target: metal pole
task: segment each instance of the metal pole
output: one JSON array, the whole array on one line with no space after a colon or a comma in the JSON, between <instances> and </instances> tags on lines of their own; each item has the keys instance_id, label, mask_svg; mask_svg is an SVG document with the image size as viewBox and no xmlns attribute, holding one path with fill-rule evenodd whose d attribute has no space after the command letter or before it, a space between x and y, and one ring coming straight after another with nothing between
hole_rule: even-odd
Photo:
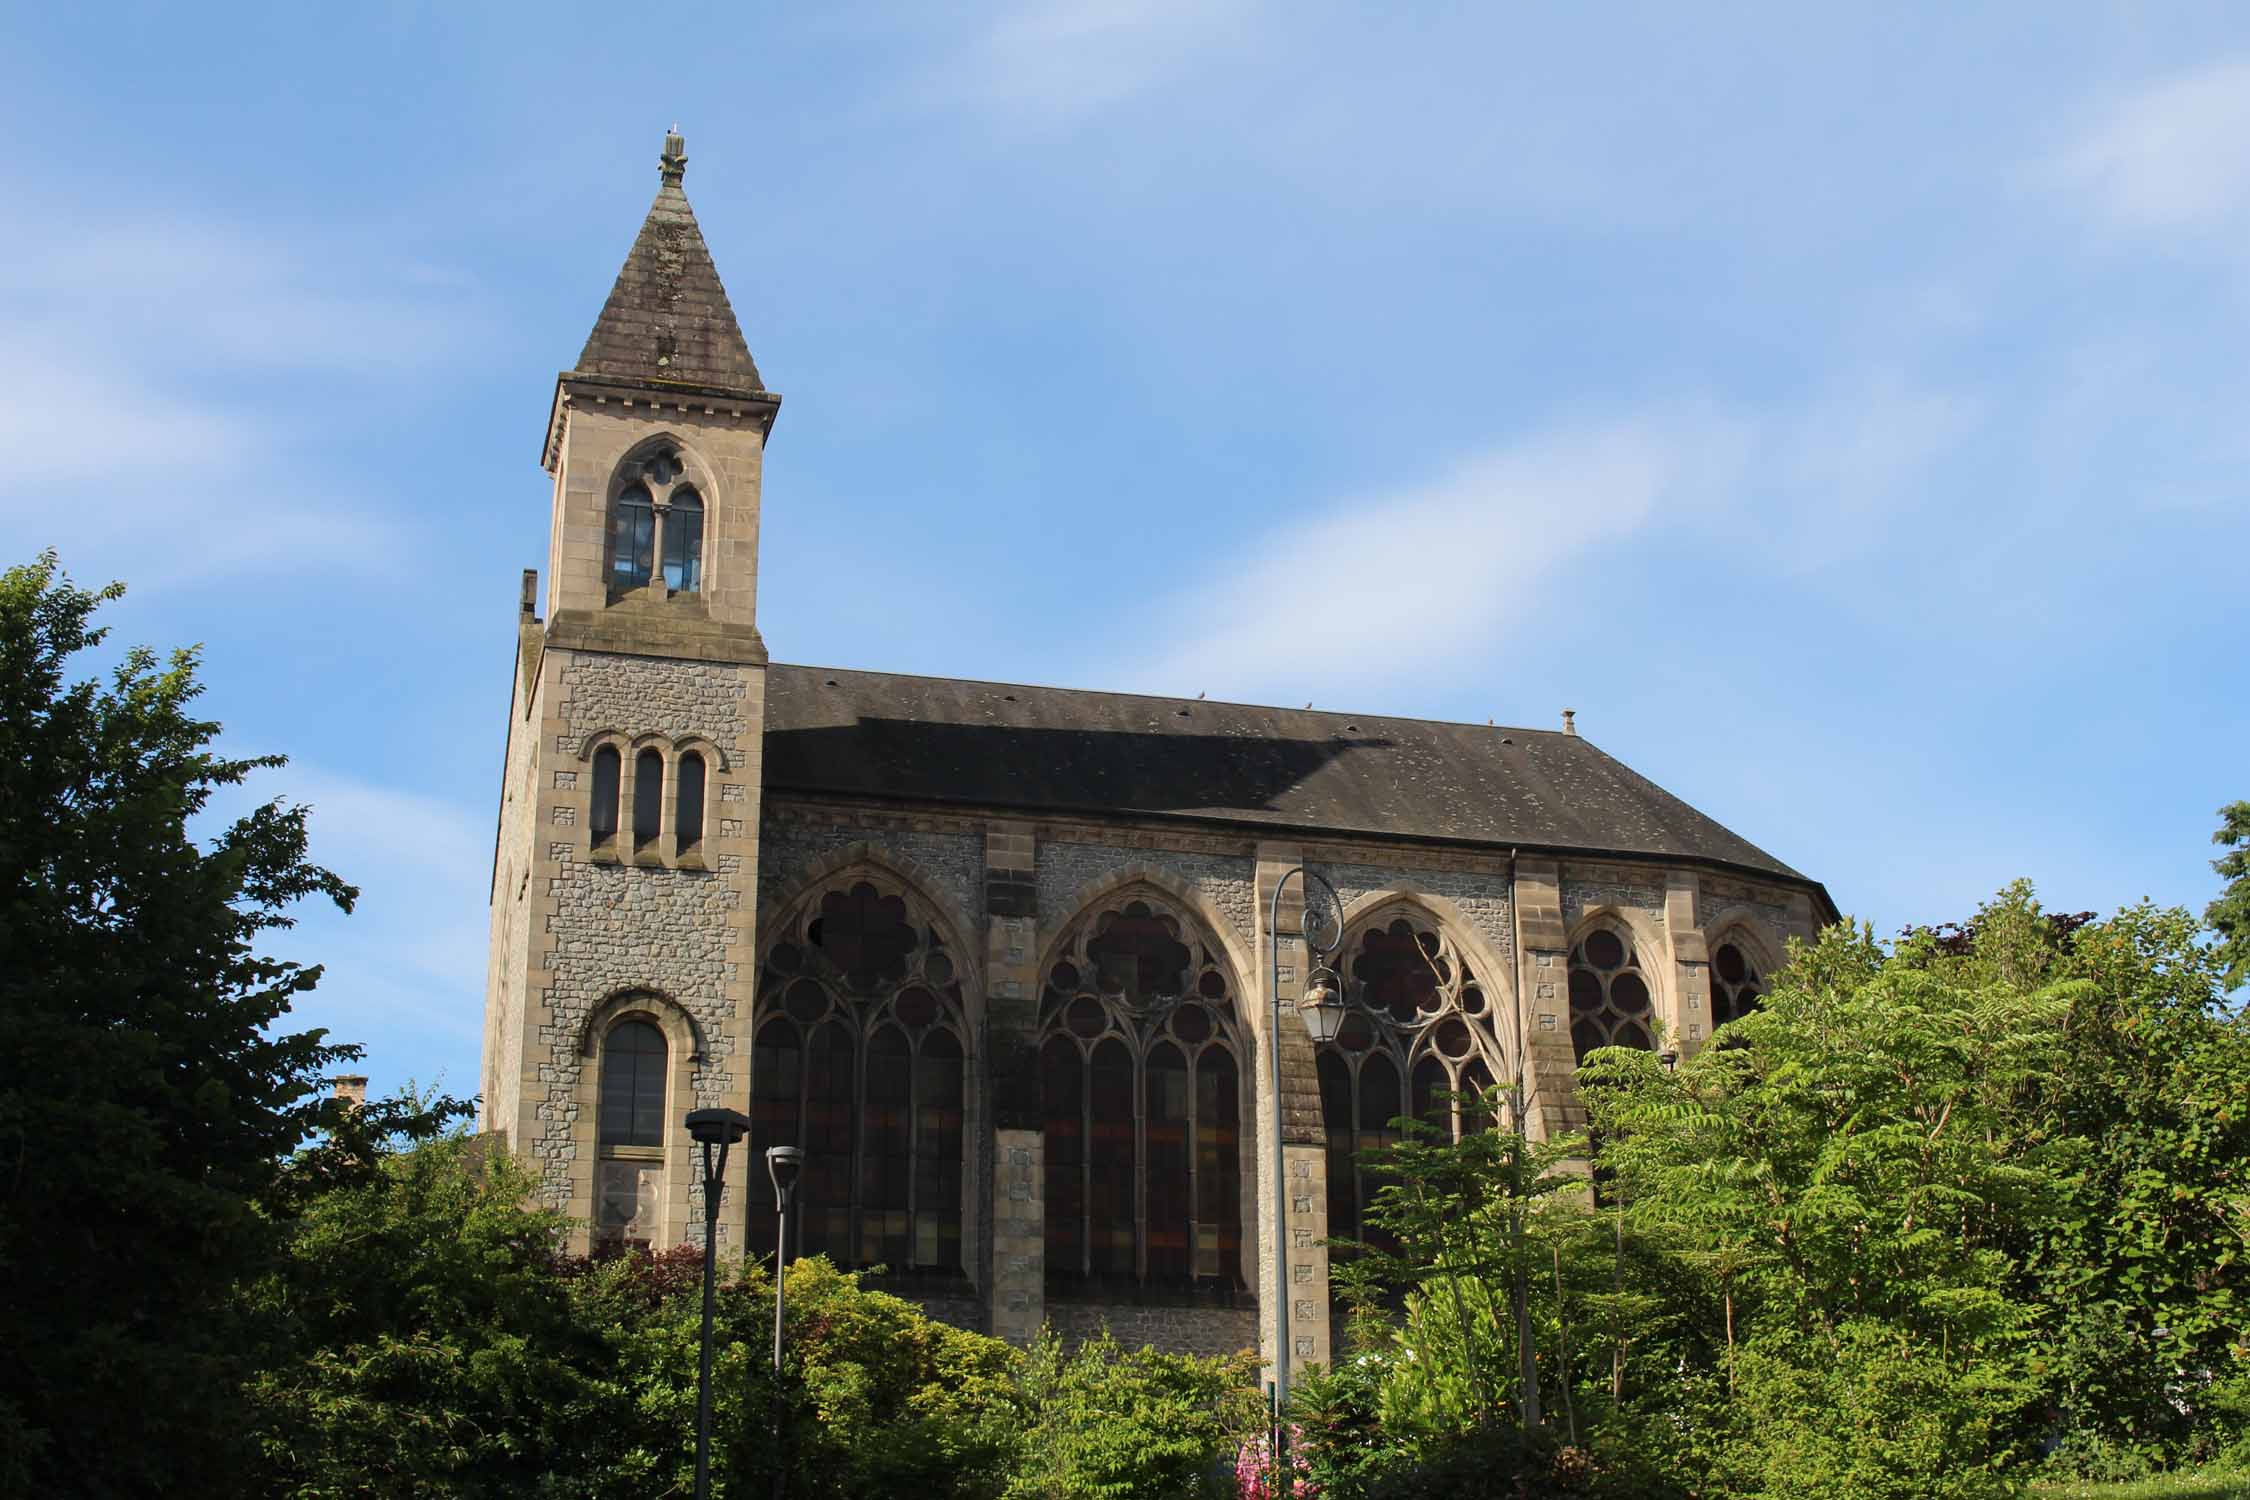
<instances>
[{"instance_id":1,"label":"metal pole","mask_svg":"<svg viewBox=\"0 0 2250 1500\"><path fill-rule=\"evenodd\" d=\"M712 1353L715 1294L715 1238L721 1185L728 1147L724 1142L719 1143L716 1172L713 1167L712 1142L702 1142L706 1231L703 1273L695 1490L696 1500L707 1500L709 1489L709 1451L711 1420Z\"/></svg>"},{"instance_id":2,"label":"metal pole","mask_svg":"<svg viewBox=\"0 0 2250 1500\"><path fill-rule=\"evenodd\" d=\"M779 1193L777 1247L775 1271L775 1302L772 1353L773 1392L772 1411L775 1440L775 1467L772 1493L775 1500L783 1500L787 1468L783 1421L784 1409L782 1374L785 1291L784 1271L787 1242L787 1223L789 1200L793 1193Z\"/></svg>"}]
</instances>

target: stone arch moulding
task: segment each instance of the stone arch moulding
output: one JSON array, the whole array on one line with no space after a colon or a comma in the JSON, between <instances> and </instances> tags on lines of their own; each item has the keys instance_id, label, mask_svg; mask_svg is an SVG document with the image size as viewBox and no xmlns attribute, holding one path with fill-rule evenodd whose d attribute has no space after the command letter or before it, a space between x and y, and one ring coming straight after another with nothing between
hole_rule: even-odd
<instances>
[{"instance_id":1,"label":"stone arch moulding","mask_svg":"<svg viewBox=\"0 0 2250 1500\"><path fill-rule=\"evenodd\" d=\"M757 928L763 950L787 925L787 919L815 890L837 883L843 876L862 871L898 885L933 920L949 953L954 956L972 1024L981 1024L985 995L983 946L971 940L979 930L941 894L946 889L943 878L914 859L869 841L854 841L807 862L775 883L782 896L760 902Z\"/></svg>"},{"instance_id":2,"label":"stone arch moulding","mask_svg":"<svg viewBox=\"0 0 2250 1500\"><path fill-rule=\"evenodd\" d=\"M1750 907L1733 905L1722 910L1712 919L1702 925L1708 952L1715 953L1722 944L1731 940L1745 940L1766 974L1771 974L1781 968L1785 960L1785 946L1776 941L1770 929Z\"/></svg>"},{"instance_id":3,"label":"stone arch moulding","mask_svg":"<svg viewBox=\"0 0 2250 1500\"><path fill-rule=\"evenodd\" d=\"M706 735L694 732L668 737L660 732L645 732L633 737L615 726L605 726L591 731L582 738L576 752L576 760L589 762L595 750L605 743L614 745L623 753L652 745L670 750L672 759L691 750L712 759L716 771L727 772L734 769L724 749Z\"/></svg>"},{"instance_id":4,"label":"stone arch moulding","mask_svg":"<svg viewBox=\"0 0 2250 1500\"><path fill-rule=\"evenodd\" d=\"M687 481L703 499L707 514L723 501L715 473L696 445L675 432L667 429L636 442L617 461L609 477L604 495L605 511L613 505L626 486L637 478L640 464L658 450L669 450L679 457Z\"/></svg>"},{"instance_id":5,"label":"stone arch moulding","mask_svg":"<svg viewBox=\"0 0 2250 1500\"><path fill-rule=\"evenodd\" d=\"M1139 888L1161 902L1178 906L1215 942L1223 968L1228 969L1233 993L1249 1003L1242 1008L1253 1013L1264 1008L1252 998L1264 995L1264 981L1231 924L1194 884L1157 865L1137 861L1088 883L1069 896L1063 916L1041 913L1042 923L1052 922L1052 932L1043 945L1035 973L1044 975L1060 954L1065 939L1072 937L1080 920L1094 910L1131 900L1131 892ZM1248 1015L1253 1034L1263 1036L1263 1026Z\"/></svg>"},{"instance_id":6,"label":"stone arch moulding","mask_svg":"<svg viewBox=\"0 0 2250 1500\"><path fill-rule=\"evenodd\" d=\"M674 1046L685 1044L687 1060L700 1068L708 1059L706 1040L700 1023L691 1011L662 989L644 985L621 987L610 992L587 1012L575 1040L575 1051L580 1057L593 1058L600 1040L621 1017L643 1012L657 1022Z\"/></svg>"}]
</instances>

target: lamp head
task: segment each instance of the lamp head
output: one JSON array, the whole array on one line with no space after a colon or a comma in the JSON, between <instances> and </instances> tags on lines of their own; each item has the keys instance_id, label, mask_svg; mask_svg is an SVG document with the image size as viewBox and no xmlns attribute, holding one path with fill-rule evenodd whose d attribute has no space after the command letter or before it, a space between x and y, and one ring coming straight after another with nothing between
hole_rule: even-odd
<instances>
[{"instance_id":1,"label":"lamp head","mask_svg":"<svg viewBox=\"0 0 2250 1500\"><path fill-rule=\"evenodd\" d=\"M692 1139L699 1143L729 1146L739 1141L749 1132L751 1122L742 1112L729 1108L704 1108L691 1111L686 1117L686 1126Z\"/></svg>"},{"instance_id":2,"label":"lamp head","mask_svg":"<svg viewBox=\"0 0 2250 1500\"><path fill-rule=\"evenodd\" d=\"M803 1149L793 1146L774 1146L768 1148L765 1154L769 1174L777 1194L777 1201L786 1201L801 1175L803 1156Z\"/></svg>"},{"instance_id":3,"label":"lamp head","mask_svg":"<svg viewBox=\"0 0 2250 1500\"><path fill-rule=\"evenodd\" d=\"M1680 1060L1678 1052L1669 1050L1660 1054L1660 1061L1665 1071L1669 1074L1675 1071Z\"/></svg>"},{"instance_id":4,"label":"lamp head","mask_svg":"<svg viewBox=\"0 0 2250 1500\"><path fill-rule=\"evenodd\" d=\"M1298 1002L1298 1011L1315 1045L1332 1042L1340 1031L1346 1012L1340 983L1333 970L1321 965L1309 973L1304 994Z\"/></svg>"}]
</instances>

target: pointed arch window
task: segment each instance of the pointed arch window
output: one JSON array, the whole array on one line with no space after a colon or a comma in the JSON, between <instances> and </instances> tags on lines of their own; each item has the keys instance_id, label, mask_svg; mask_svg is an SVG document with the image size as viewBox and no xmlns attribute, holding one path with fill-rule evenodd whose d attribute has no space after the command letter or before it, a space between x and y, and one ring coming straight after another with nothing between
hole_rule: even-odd
<instances>
[{"instance_id":1,"label":"pointed arch window","mask_svg":"<svg viewBox=\"0 0 2250 1500\"><path fill-rule=\"evenodd\" d=\"M672 490L664 520L664 575L667 588L674 592L694 592L700 589L702 559L703 507L700 496L691 488L682 486Z\"/></svg>"},{"instance_id":2,"label":"pointed arch window","mask_svg":"<svg viewBox=\"0 0 2250 1500\"><path fill-rule=\"evenodd\" d=\"M1364 1233L1366 1211L1383 1182L1361 1154L1397 1142L1396 1118L1416 1118L1448 1140L1492 1124L1473 1104L1457 1103L1451 1095L1484 1095L1504 1054L1488 994L1449 934L1419 911L1393 909L1347 937L1344 966L1351 1006L1334 1040L1318 1048L1316 1061L1328 1147L1329 1234L1381 1243L1383 1237Z\"/></svg>"},{"instance_id":3,"label":"pointed arch window","mask_svg":"<svg viewBox=\"0 0 2250 1500\"><path fill-rule=\"evenodd\" d=\"M1616 1045L1655 1050L1652 990L1629 936L1605 926L1588 931L1570 953L1569 988L1574 1052L1578 1060L1597 1047Z\"/></svg>"},{"instance_id":4,"label":"pointed arch window","mask_svg":"<svg viewBox=\"0 0 2250 1500\"><path fill-rule=\"evenodd\" d=\"M826 1254L841 1267L884 1266L893 1272L961 1276L968 1053L964 1001L953 960L929 921L899 892L861 878L819 892L797 908L765 955L753 1054L753 1152L792 1143L806 1152L792 1220L793 1254ZM772 1245L776 1229L771 1194L751 1198L750 1229L754 1246Z\"/></svg>"},{"instance_id":5,"label":"pointed arch window","mask_svg":"<svg viewBox=\"0 0 2250 1500\"><path fill-rule=\"evenodd\" d=\"M1732 941L1721 944L1712 955L1711 986L1712 1021L1714 1028L1740 1018L1757 1008L1765 985L1745 946Z\"/></svg>"},{"instance_id":6,"label":"pointed arch window","mask_svg":"<svg viewBox=\"0 0 2250 1500\"><path fill-rule=\"evenodd\" d=\"M670 1051L661 1029L647 1018L630 1017L610 1027L600 1050L596 1160L596 1242L606 1246L648 1246L658 1230L664 1182L663 1150Z\"/></svg>"},{"instance_id":7,"label":"pointed arch window","mask_svg":"<svg viewBox=\"0 0 2250 1500\"><path fill-rule=\"evenodd\" d=\"M1046 1271L1060 1291L1087 1286L1160 1289L1225 1297L1242 1288L1242 1038L1227 975L1192 921L1152 900L1130 899L1082 919L1069 931L1045 977L1039 1069L1045 1139Z\"/></svg>"}]
</instances>

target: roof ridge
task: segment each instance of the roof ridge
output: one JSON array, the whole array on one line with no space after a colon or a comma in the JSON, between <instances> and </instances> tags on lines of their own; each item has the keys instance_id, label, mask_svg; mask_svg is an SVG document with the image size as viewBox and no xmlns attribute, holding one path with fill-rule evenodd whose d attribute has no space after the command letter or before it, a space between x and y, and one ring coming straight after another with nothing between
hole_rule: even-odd
<instances>
[{"instance_id":1,"label":"roof ridge","mask_svg":"<svg viewBox=\"0 0 2250 1500\"><path fill-rule=\"evenodd\" d=\"M660 187L578 359L573 372L642 381L693 384L752 393L765 389L682 183L687 161L683 140L676 129L667 134L660 162Z\"/></svg>"},{"instance_id":2,"label":"roof ridge","mask_svg":"<svg viewBox=\"0 0 2250 1500\"><path fill-rule=\"evenodd\" d=\"M1584 737L1559 730L1492 723L1477 725L1470 721L1442 719L1385 712L1311 708L1305 709L1231 699L1208 699L1184 695L1063 686L922 673L894 672L867 668L772 662L770 668L815 672L847 672L861 675L1058 693L1085 694L1176 704L1202 703L1207 706L1243 708L1286 713L1310 713L1327 717L1373 719L1450 728L1487 729L1578 740Z\"/></svg>"}]
</instances>

